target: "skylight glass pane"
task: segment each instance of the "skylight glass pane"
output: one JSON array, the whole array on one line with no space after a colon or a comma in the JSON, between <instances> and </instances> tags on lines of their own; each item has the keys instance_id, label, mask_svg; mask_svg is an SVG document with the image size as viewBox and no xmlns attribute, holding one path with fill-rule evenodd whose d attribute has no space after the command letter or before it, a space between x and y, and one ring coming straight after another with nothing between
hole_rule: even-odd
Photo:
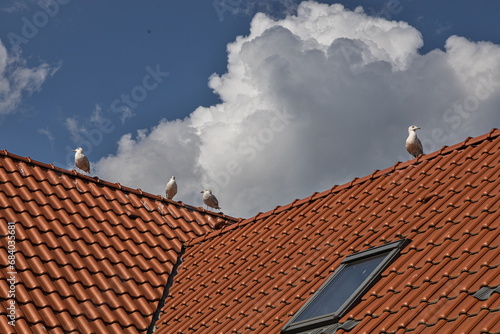
<instances>
[{"instance_id":1,"label":"skylight glass pane","mask_svg":"<svg viewBox=\"0 0 500 334\"><path fill-rule=\"evenodd\" d=\"M334 313L345 303L362 284L372 273L377 266L382 262L388 253L383 253L361 260L352 262L346 265L328 284L296 319L294 322L298 322L309 319Z\"/></svg>"}]
</instances>

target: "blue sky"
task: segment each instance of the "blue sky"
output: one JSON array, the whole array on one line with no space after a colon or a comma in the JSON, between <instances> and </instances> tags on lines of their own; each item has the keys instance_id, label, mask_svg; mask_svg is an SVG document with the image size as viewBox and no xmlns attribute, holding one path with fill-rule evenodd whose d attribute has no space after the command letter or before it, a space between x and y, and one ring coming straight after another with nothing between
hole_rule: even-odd
<instances>
[{"instance_id":1,"label":"blue sky","mask_svg":"<svg viewBox=\"0 0 500 334\"><path fill-rule=\"evenodd\" d=\"M408 159L402 146L389 154L377 154L381 159L361 159L371 153L350 150L341 131L315 130L331 116L293 112L289 118L271 123L258 112L264 105L240 97L253 89L265 94L276 110L292 104L305 110L326 108L328 101L320 91L326 87L313 78L314 62L294 62L287 52L294 42L288 33L271 29L267 33L258 29L278 23L301 38L306 35L320 42L321 27L304 24L308 31L301 35L301 26L289 28L300 1L286 0L147 1L5 0L0 5L0 149L65 168L72 168L70 149L82 146L95 167L92 175L160 194L171 173L177 175L179 187L185 186L176 199L200 206L195 189L214 188L222 207L235 196L239 189L248 189L226 213L240 217L265 210L311 193L391 165L399 160ZM365 28L364 22L376 17L385 20L380 29L388 29L391 21L406 22L410 28L400 25L371 41L362 39L373 55L389 63L394 60L391 72L362 64L376 79L361 79L355 71L344 77L337 71L342 87L335 91L336 79L328 89L346 98L332 109L339 126L352 132L359 120L376 116L377 112L367 109L374 101L387 100L384 107L409 105L408 109L378 114L389 120L399 117L401 132L396 132L398 121L376 131L404 138L409 121L422 125L421 136L444 138L427 145L429 151L499 127L500 108L493 96L499 96L495 79L478 76L477 80L493 80L487 98L477 108L481 121L450 110L457 103L475 103L467 99L478 86L453 90L449 88L464 84L447 72L436 78L449 63L456 71L472 61L487 64L473 73L497 73L498 65L494 60L500 40L500 3L496 1L319 1L314 4L343 4L345 12L354 13L356 7L363 6L364 12L356 16L359 21L343 23L347 33ZM237 74L252 67L252 61L273 48L277 48L267 59L282 58L311 71L295 75L296 87L280 87L286 74L268 77L280 71L280 64L263 61L249 76L239 80ZM434 89L444 93L430 99L440 111L414 116ZM377 84L388 75L405 83L391 87ZM385 38L395 45L411 44L407 50L384 49ZM298 175L308 175L296 187L286 188ZM313 168L303 161L322 165L337 164L335 168ZM447 123L437 127L441 136L431 129L436 119ZM376 43L390 55L386 58L373 47ZM265 124L274 124L269 133L259 132ZM450 36L460 36L469 41L453 40L446 46ZM240 51L237 40L246 38L248 42ZM255 184L273 184L273 192ZM320 73L341 63L330 62ZM391 102L390 93L399 89L400 93ZM228 43L237 49L228 57ZM252 143L250 129L260 142ZM351 50L352 46L339 44L342 50ZM256 47L254 57L244 53ZM332 20L343 15L331 12ZM292 165L287 174L279 170ZM365 110L354 117L352 110ZM238 148L226 145L239 141ZM383 144L371 150L385 150ZM324 151L320 154L304 153L310 151ZM303 22L314 22L309 15ZM266 15L254 17L259 10ZM326 12L327 7L313 7ZM255 197L262 199L248 204Z\"/></svg>"}]
</instances>

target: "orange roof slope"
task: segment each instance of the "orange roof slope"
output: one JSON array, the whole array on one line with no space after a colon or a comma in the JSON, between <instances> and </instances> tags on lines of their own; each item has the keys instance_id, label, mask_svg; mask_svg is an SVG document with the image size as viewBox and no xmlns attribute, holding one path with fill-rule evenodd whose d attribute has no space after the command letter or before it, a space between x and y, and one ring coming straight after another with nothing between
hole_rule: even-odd
<instances>
[{"instance_id":1,"label":"orange roof slope","mask_svg":"<svg viewBox=\"0 0 500 334\"><path fill-rule=\"evenodd\" d=\"M347 255L404 238L411 240L396 260L382 273L382 277L362 298L361 302L340 319L339 324L356 324L350 333L500 333L500 294L491 289L500 286L500 130L493 129L490 133L419 158L395 166L349 183L259 215L192 241L187 249L169 296L161 312L156 333L277 333L335 270ZM348 328L341 326L335 331L330 327L328 333L345 333ZM488 297L480 299L474 296L482 287Z\"/></svg>"},{"instance_id":2,"label":"orange roof slope","mask_svg":"<svg viewBox=\"0 0 500 334\"><path fill-rule=\"evenodd\" d=\"M177 264L184 242L213 230L218 225L234 222L232 218L206 212L202 209L192 207L162 198L79 174L0 151L0 333L67 333L71 332L90 333L144 333L149 327L168 280ZM13 326L9 325L10 304L15 301L16 319ZM15 251L15 258L9 258L9 250Z\"/></svg>"}]
</instances>

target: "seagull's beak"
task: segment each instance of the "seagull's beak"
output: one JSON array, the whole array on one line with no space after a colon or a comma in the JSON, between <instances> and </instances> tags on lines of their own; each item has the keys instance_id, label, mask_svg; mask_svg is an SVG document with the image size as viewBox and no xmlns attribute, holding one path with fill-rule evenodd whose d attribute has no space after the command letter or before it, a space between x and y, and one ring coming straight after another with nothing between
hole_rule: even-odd
<instances>
[{"instance_id":1,"label":"seagull's beak","mask_svg":"<svg viewBox=\"0 0 500 334\"><path fill-rule=\"evenodd\" d=\"M416 127L417 130L422 128L420 128L420 127Z\"/></svg>"},{"instance_id":2,"label":"seagull's beak","mask_svg":"<svg viewBox=\"0 0 500 334\"><path fill-rule=\"evenodd\" d=\"M76 152L76 148L75 150L72 151L75 152Z\"/></svg>"}]
</instances>

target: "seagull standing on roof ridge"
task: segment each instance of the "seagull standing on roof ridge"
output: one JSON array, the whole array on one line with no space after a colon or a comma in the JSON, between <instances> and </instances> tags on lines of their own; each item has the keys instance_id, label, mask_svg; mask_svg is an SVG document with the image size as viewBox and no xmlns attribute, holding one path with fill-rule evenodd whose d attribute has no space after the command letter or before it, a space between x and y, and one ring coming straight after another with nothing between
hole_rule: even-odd
<instances>
[{"instance_id":1,"label":"seagull standing on roof ridge","mask_svg":"<svg viewBox=\"0 0 500 334\"><path fill-rule=\"evenodd\" d=\"M215 209L221 209L219 206L217 198L213 195L211 190L210 189L206 189L200 192L203 193L203 200L204 204Z\"/></svg>"},{"instance_id":2,"label":"seagull standing on roof ridge","mask_svg":"<svg viewBox=\"0 0 500 334\"><path fill-rule=\"evenodd\" d=\"M166 189L165 190L166 194L166 198L172 200L175 195L176 195L177 191L177 184L175 180L175 176L172 176L166 185Z\"/></svg>"},{"instance_id":3,"label":"seagull standing on roof ridge","mask_svg":"<svg viewBox=\"0 0 500 334\"><path fill-rule=\"evenodd\" d=\"M90 163L88 159L83 153L83 148L80 147L72 151L75 152L75 163L76 167L88 173L90 173Z\"/></svg>"},{"instance_id":4,"label":"seagull standing on roof ridge","mask_svg":"<svg viewBox=\"0 0 500 334\"><path fill-rule=\"evenodd\" d=\"M421 143L418 137L417 138L416 130L420 129L421 128L414 125L411 125L408 129L409 136L406 140L406 145L405 145L407 150L412 156L417 157L422 154L423 154L423 148Z\"/></svg>"}]
</instances>

